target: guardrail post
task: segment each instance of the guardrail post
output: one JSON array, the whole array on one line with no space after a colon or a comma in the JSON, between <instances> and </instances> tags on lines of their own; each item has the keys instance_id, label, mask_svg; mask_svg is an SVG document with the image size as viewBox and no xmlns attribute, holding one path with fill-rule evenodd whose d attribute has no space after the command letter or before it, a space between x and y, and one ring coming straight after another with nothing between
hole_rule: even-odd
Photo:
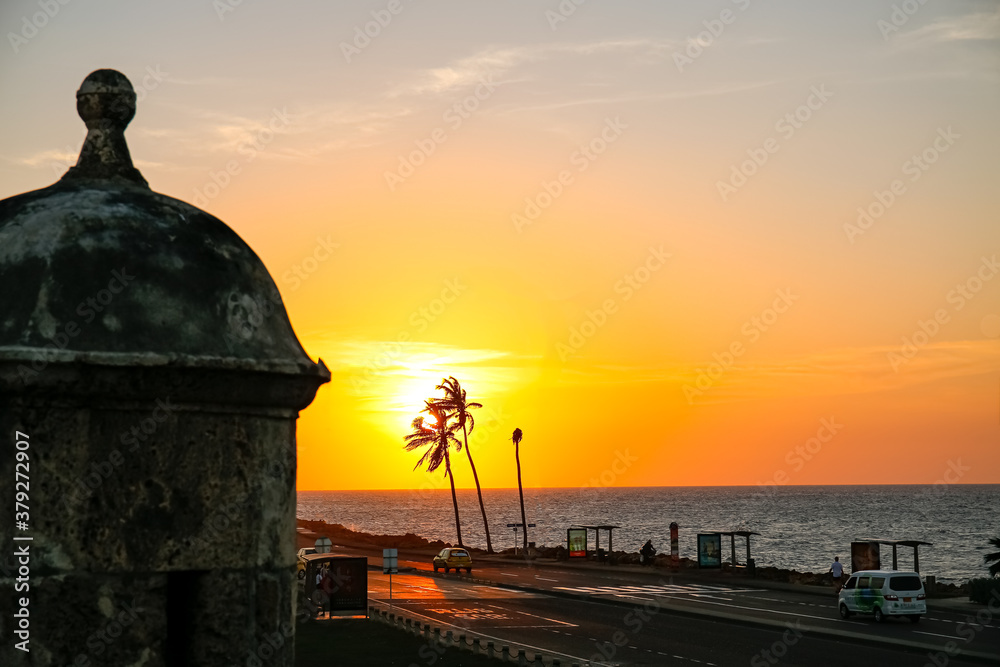
<instances>
[{"instance_id":1,"label":"guardrail post","mask_svg":"<svg viewBox=\"0 0 1000 667\"><path fill-rule=\"evenodd\" d=\"M477 655L481 653L482 649L481 640L480 638L474 638L472 642L472 652Z\"/></svg>"},{"instance_id":2,"label":"guardrail post","mask_svg":"<svg viewBox=\"0 0 1000 667\"><path fill-rule=\"evenodd\" d=\"M510 661L510 650L508 645L502 645L501 650L501 659L506 662L506 661Z\"/></svg>"},{"instance_id":3,"label":"guardrail post","mask_svg":"<svg viewBox=\"0 0 1000 667\"><path fill-rule=\"evenodd\" d=\"M528 665L526 655L525 649L518 649L517 659L518 665L522 667L526 667Z\"/></svg>"},{"instance_id":4,"label":"guardrail post","mask_svg":"<svg viewBox=\"0 0 1000 667\"><path fill-rule=\"evenodd\" d=\"M495 657L495 653L496 651L495 646L493 641L487 642L486 655L491 658Z\"/></svg>"}]
</instances>

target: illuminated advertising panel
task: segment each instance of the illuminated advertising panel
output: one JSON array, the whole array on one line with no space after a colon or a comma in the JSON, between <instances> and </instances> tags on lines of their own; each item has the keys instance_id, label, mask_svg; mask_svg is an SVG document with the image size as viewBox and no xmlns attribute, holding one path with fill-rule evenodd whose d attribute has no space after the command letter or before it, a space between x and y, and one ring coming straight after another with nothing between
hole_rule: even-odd
<instances>
[{"instance_id":1,"label":"illuminated advertising panel","mask_svg":"<svg viewBox=\"0 0 1000 667\"><path fill-rule=\"evenodd\" d=\"M571 528L567 530L567 541L569 557L574 558L585 558L587 555L587 529L579 528Z\"/></svg>"},{"instance_id":2,"label":"illuminated advertising panel","mask_svg":"<svg viewBox=\"0 0 1000 667\"><path fill-rule=\"evenodd\" d=\"M851 542L851 563L852 573L864 570L876 570L880 569L880 546L878 543L866 542Z\"/></svg>"},{"instance_id":3,"label":"illuminated advertising panel","mask_svg":"<svg viewBox=\"0 0 1000 667\"><path fill-rule=\"evenodd\" d=\"M368 569L366 557L352 557L321 554L306 555L307 563L304 593L307 599L312 600L320 610L332 612L355 611L359 613L367 613L367 579Z\"/></svg>"},{"instance_id":4,"label":"illuminated advertising panel","mask_svg":"<svg viewBox=\"0 0 1000 667\"><path fill-rule=\"evenodd\" d=\"M698 554L698 563L700 568L721 568L721 535L716 533L710 534L697 534Z\"/></svg>"}]
</instances>

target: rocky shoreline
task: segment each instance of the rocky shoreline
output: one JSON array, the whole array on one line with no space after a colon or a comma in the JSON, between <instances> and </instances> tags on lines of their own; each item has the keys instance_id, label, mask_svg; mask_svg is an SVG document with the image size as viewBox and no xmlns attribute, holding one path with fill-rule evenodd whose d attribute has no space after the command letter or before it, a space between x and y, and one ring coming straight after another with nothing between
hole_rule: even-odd
<instances>
[{"instance_id":1,"label":"rocky shoreline","mask_svg":"<svg viewBox=\"0 0 1000 667\"><path fill-rule=\"evenodd\" d=\"M297 519L298 526L328 537L336 543L341 543L347 546L368 546L384 548L390 547L408 549L427 550L429 554L454 545L440 540L431 541L412 533L400 535L380 535L351 530L340 524L329 524L324 521L314 521ZM762 580L801 585L818 586L832 586L829 573L805 572L757 565L754 577ZM958 597L968 594L968 584L935 583L929 592L936 597ZM568 560L568 553L565 546L560 545L553 547L537 547L532 557L558 561ZM640 565L640 556L638 552L615 551L608 556L619 564ZM672 566L670 556L660 553L655 556L653 567L668 569ZM697 562L690 558L680 557L680 569L698 569ZM515 555L512 547L495 552L495 556L511 558L523 558L520 554ZM473 554L487 555L485 550L471 547L465 547ZM729 564L723 564L723 572L730 569Z\"/></svg>"}]
</instances>

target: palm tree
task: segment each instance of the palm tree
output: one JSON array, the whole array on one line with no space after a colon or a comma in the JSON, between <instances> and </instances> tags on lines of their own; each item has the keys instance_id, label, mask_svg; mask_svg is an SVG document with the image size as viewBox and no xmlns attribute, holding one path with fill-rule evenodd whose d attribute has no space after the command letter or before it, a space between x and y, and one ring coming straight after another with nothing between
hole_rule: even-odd
<instances>
[{"instance_id":1,"label":"palm tree","mask_svg":"<svg viewBox=\"0 0 1000 667\"><path fill-rule=\"evenodd\" d=\"M456 491L450 464L449 447L454 443L457 449L461 449L462 445L455 435L458 425L448 423L451 416L444 407L425 400L425 409L421 412L428 412L435 422L429 427L422 416L415 418L411 425L413 432L403 437L406 441L405 450L411 451L420 447L430 447L413 468L416 469L427 462L427 472L433 472L444 462L445 471L450 481L455 518L458 545L464 547L462 539Z\"/></svg>"},{"instance_id":2,"label":"palm tree","mask_svg":"<svg viewBox=\"0 0 1000 667\"><path fill-rule=\"evenodd\" d=\"M523 434L520 428L516 428L513 432L512 439L515 445L515 456L517 464L520 503L523 531L523 547L526 553L528 545L527 530L528 527L525 514L523 496L523 491L519 458L519 444L522 439Z\"/></svg>"},{"instance_id":3,"label":"palm tree","mask_svg":"<svg viewBox=\"0 0 1000 667\"><path fill-rule=\"evenodd\" d=\"M450 410L453 417L457 419L457 423L462 429L465 448L474 477L484 525L488 553L494 553L480 485L476 468L473 461L468 443L468 435L474 428L474 419L469 410L473 408L482 408L481 404L477 402L467 402L466 392L454 377L445 378L436 388L444 391L447 396L443 399L437 399L433 402Z\"/></svg>"},{"instance_id":4,"label":"palm tree","mask_svg":"<svg viewBox=\"0 0 1000 667\"><path fill-rule=\"evenodd\" d=\"M996 576L1000 575L1000 551L984 555L984 564L990 564L989 570L990 576ZM995 537L988 540L989 544L1000 549L1000 537Z\"/></svg>"}]
</instances>

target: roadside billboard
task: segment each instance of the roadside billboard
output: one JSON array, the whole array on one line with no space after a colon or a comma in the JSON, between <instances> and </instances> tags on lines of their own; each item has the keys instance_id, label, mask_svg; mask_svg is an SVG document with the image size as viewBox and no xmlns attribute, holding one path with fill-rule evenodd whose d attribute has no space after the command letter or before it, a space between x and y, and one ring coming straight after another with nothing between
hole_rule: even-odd
<instances>
[{"instance_id":1,"label":"roadside billboard","mask_svg":"<svg viewBox=\"0 0 1000 667\"><path fill-rule=\"evenodd\" d=\"M721 534L715 533L709 534L697 534L698 556L698 564L700 568L721 568L722 563L721 554Z\"/></svg>"},{"instance_id":2,"label":"roadside billboard","mask_svg":"<svg viewBox=\"0 0 1000 667\"><path fill-rule=\"evenodd\" d=\"M583 528L569 528L567 531L567 546L570 558L585 558L587 555L587 538L588 530Z\"/></svg>"},{"instance_id":3,"label":"roadside billboard","mask_svg":"<svg viewBox=\"0 0 1000 667\"><path fill-rule=\"evenodd\" d=\"M337 556L325 554L311 554L306 556L306 574L304 582L304 592L306 599L313 601L321 611L340 612L355 612L359 614L367 614L367 582L368 566L366 557Z\"/></svg>"},{"instance_id":4,"label":"roadside billboard","mask_svg":"<svg viewBox=\"0 0 1000 667\"><path fill-rule=\"evenodd\" d=\"M876 542L851 542L851 573L863 570L876 570L880 569L880 545Z\"/></svg>"}]
</instances>

